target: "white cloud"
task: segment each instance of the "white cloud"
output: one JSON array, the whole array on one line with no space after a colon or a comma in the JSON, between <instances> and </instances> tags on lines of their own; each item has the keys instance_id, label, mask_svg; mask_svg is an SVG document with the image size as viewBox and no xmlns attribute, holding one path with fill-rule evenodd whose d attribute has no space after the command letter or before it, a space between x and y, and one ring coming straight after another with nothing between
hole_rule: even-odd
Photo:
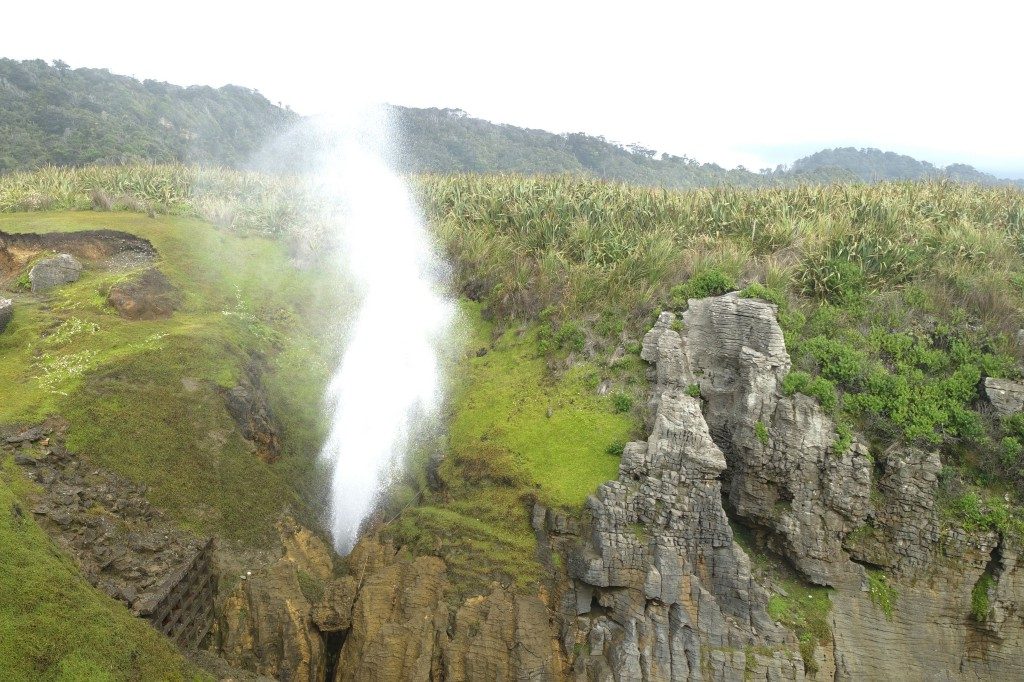
<instances>
[{"instance_id":1,"label":"white cloud","mask_svg":"<svg viewBox=\"0 0 1024 682\"><path fill-rule=\"evenodd\" d=\"M868 145L918 154L942 164L957 161L1024 170L1024 135L1020 133L1019 42L1024 6L1010 2L975 2L954 7L935 2L785 3L741 2L639 2L602 7L592 2L514 2L365 3L323 9L326 3L294 0L269 10L254 4L183 1L171 4L100 2L54 10L49 6L5 8L5 22L4 57L54 59L179 83L242 84L306 113L325 111L351 97L408 105L459 107L483 118L558 131L583 131L729 165L742 162L752 168L792 160L757 151L784 146Z\"/></svg>"}]
</instances>

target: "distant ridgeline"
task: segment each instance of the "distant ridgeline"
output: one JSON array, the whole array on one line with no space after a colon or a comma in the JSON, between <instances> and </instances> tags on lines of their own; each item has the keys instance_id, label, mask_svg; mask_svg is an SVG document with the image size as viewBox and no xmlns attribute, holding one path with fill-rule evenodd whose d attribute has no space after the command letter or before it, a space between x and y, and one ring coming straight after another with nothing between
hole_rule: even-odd
<instances>
[{"instance_id":1,"label":"distant ridgeline","mask_svg":"<svg viewBox=\"0 0 1024 682\"><path fill-rule=\"evenodd\" d=\"M311 147L310 130L298 125L303 119L288 108L273 104L255 90L238 87L179 86L113 74L104 69L70 69L65 63L0 59L0 172L52 165L102 164L147 161L203 163L234 167L253 166L265 170L297 170L303 167ZM821 151L792 163L792 167L752 172L741 167L729 171L713 163L701 163L684 156L662 155L638 145L622 145L582 133L561 134L494 123L471 117L459 109L420 109L392 106L390 112L400 144L390 151L390 162L400 172L578 174L644 185L677 188L723 185L741 186L937 178L986 184L1010 183L960 163L943 168L902 155L873 149L841 148Z\"/></svg>"},{"instance_id":2,"label":"distant ridgeline","mask_svg":"<svg viewBox=\"0 0 1024 682\"><path fill-rule=\"evenodd\" d=\"M104 69L71 69L58 60L52 66L40 60L21 62L0 58L0 172L34 168L45 165L75 165L138 162L194 162L240 167L271 138L290 127L298 118L293 112L275 105L254 90L229 85L217 89L205 86L185 87L113 74Z\"/></svg>"}]
</instances>

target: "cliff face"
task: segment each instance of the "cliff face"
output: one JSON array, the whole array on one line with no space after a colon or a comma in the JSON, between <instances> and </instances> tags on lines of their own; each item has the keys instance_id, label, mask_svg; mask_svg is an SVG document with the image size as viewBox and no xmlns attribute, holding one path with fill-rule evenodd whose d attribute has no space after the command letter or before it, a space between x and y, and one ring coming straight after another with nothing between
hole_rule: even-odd
<instances>
[{"instance_id":1,"label":"cliff face","mask_svg":"<svg viewBox=\"0 0 1024 682\"><path fill-rule=\"evenodd\" d=\"M294 540L269 576L291 587L272 598L259 579L244 582L227 599L219 630L222 650L232 663L289 679L318 679L547 680L889 680L1024 679L1023 575L1016 540L989 532L970 532L941 524L935 503L942 463L937 453L905 448L871 455L856 436L840 448L835 423L813 398L780 390L790 364L773 305L731 295L692 301L679 323L665 313L644 339L642 357L651 364L650 438L624 447L618 478L599 487L580 519L536 505L532 516L542 560L551 568L551 578L539 595L522 595L495 584L486 593L455 601L442 557L413 556L368 536L358 543L341 578L327 559ZM831 586L830 634L808 650L794 633L769 616L769 602L779 586L760 583L750 557L736 541L732 523L750 529L760 549L783 557L807 584ZM324 587L315 599L301 593L299 571L315 574ZM980 589L988 599L988 614L972 615L972 595Z\"/></svg>"}]
</instances>

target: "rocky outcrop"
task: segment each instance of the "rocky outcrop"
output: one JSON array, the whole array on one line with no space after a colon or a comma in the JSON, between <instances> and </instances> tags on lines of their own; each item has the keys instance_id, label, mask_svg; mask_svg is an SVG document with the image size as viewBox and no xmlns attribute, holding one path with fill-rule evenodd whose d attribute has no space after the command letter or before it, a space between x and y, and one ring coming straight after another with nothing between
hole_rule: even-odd
<instances>
[{"instance_id":1,"label":"rocky outcrop","mask_svg":"<svg viewBox=\"0 0 1024 682\"><path fill-rule=\"evenodd\" d=\"M266 565L238 576L234 585L219 604L214 636L216 652L230 665L279 679L297 682L322 682L326 673L327 660L324 641L313 622L309 591L311 586L322 586L332 578L333 563L329 549L319 538L289 519L278 524L282 554Z\"/></svg>"},{"instance_id":2,"label":"rocky outcrop","mask_svg":"<svg viewBox=\"0 0 1024 682\"><path fill-rule=\"evenodd\" d=\"M399 556L389 547L370 541L358 546L349 559L349 565L354 567L359 593L352 606L351 626L344 640L335 680L402 679L431 679L439 668L444 636L448 623L448 609L443 599L446 586L444 562L435 557L421 557Z\"/></svg>"},{"instance_id":3,"label":"rocky outcrop","mask_svg":"<svg viewBox=\"0 0 1024 682\"><path fill-rule=\"evenodd\" d=\"M934 563L914 579L904 578L893 582L894 605L888 614L865 593L854 590L838 590L833 596L833 624L837 669L835 679L844 681L897 679L910 681L943 680L1024 680L1024 658L1020 656L1023 629L1019 609L1024 576L1017 566L1015 551L1010 559L997 561L998 580L992 590L993 597L1001 593L1009 605L1003 613L979 623L971 614L972 592L998 545L994 533L971 539L958 530L943 534L942 550L935 555Z\"/></svg>"},{"instance_id":4,"label":"rocky outcrop","mask_svg":"<svg viewBox=\"0 0 1024 682\"><path fill-rule=\"evenodd\" d=\"M941 531L936 505L936 497L942 465L937 452L927 453L912 447L879 454L882 473L877 482L878 497L866 523L845 539L844 546L852 558L862 563L886 568L895 574L912 577L930 565L939 546Z\"/></svg>"},{"instance_id":5,"label":"rocky outcrop","mask_svg":"<svg viewBox=\"0 0 1024 682\"><path fill-rule=\"evenodd\" d=\"M62 285L77 281L81 277L82 267L80 262L69 254L60 254L51 258L45 258L36 262L30 271L29 276L32 291L36 293L44 292Z\"/></svg>"},{"instance_id":6,"label":"rocky outcrop","mask_svg":"<svg viewBox=\"0 0 1024 682\"><path fill-rule=\"evenodd\" d=\"M727 469L725 490L730 508L749 525L766 531L769 547L792 562L810 581L824 585L860 582L861 571L842 551L842 538L863 523L867 513L871 483L871 467L866 447L855 441L841 452L834 452L837 436L834 420L811 398L799 394L784 396L781 382L792 366L772 304L731 295L690 301L682 320L682 334L673 331L671 314L664 314L644 341L643 358L658 365L655 397L667 388L680 389L693 384L699 387L710 434L725 453Z\"/></svg>"},{"instance_id":7,"label":"rocky outcrop","mask_svg":"<svg viewBox=\"0 0 1024 682\"><path fill-rule=\"evenodd\" d=\"M13 301L9 299L0 298L0 333L3 333L13 317Z\"/></svg>"},{"instance_id":8,"label":"rocky outcrop","mask_svg":"<svg viewBox=\"0 0 1024 682\"><path fill-rule=\"evenodd\" d=\"M69 254L81 261L100 262L119 269L131 269L152 261L157 252L148 240L125 232L110 230L87 230L85 231L41 233L9 233L0 231L0 277L8 275L20 268L39 255L55 252Z\"/></svg>"},{"instance_id":9,"label":"rocky outcrop","mask_svg":"<svg viewBox=\"0 0 1024 682\"><path fill-rule=\"evenodd\" d=\"M117 310L121 317L132 320L168 319L181 304L181 295L164 274L154 268L149 268L133 279L116 284L110 288L107 298L109 304Z\"/></svg>"},{"instance_id":10,"label":"rocky outcrop","mask_svg":"<svg viewBox=\"0 0 1024 682\"><path fill-rule=\"evenodd\" d=\"M262 369L259 361L254 360L248 364L245 375L237 386L223 392L227 410L239 428L242 435L259 458L268 463L276 462L281 453L280 430L262 388L261 379Z\"/></svg>"},{"instance_id":11,"label":"rocky outcrop","mask_svg":"<svg viewBox=\"0 0 1024 682\"><path fill-rule=\"evenodd\" d=\"M768 595L752 578L749 558L735 542L723 505L720 476L727 466L726 456L713 440L699 402L687 389L693 380L684 342L672 328L673 316L665 314L644 341L643 357L654 364L655 386L652 399L652 432L647 442L629 443L624 450L618 480L603 485L588 503L592 526L584 546L570 559L569 572L575 582L573 600L577 618L563 640L566 650L579 652L573 665L576 676L588 679L684 680L713 679L804 679L804 667L793 635L771 621L766 612Z\"/></svg>"},{"instance_id":12,"label":"rocky outcrop","mask_svg":"<svg viewBox=\"0 0 1024 682\"><path fill-rule=\"evenodd\" d=\"M985 394L997 415L1002 416L1009 416L1024 410L1024 384L1010 380L987 377L984 383Z\"/></svg>"}]
</instances>

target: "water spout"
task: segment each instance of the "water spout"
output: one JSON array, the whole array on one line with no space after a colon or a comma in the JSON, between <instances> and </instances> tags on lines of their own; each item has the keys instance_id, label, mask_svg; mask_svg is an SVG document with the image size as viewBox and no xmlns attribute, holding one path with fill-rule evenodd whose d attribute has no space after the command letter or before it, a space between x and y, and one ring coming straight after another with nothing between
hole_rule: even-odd
<instances>
[{"instance_id":1,"label":"water spout","mask_svg":"<svg viewBox=\"0 0 1024 682\"><path fill-rule=\"evenodd\" d=\"M370 514L385 489L399 476L411 438L422 421L434 418L443 390L438 346L446 336L455 316L454 302L441 293L438 274L444 270L436 256L421 216L404 181L389 169L379 153L388 138L379 109L375 118L361 117L358 124L330 122L331 150L317 176L318 191L336 194L340 211L337 221L341 264L360 290L361 302L340 364L329 385L325 401L331 428L320 455L331 468L330 523L335 548L343 554L353 547L362 521Z\"/></svg>"}]
</instances>

